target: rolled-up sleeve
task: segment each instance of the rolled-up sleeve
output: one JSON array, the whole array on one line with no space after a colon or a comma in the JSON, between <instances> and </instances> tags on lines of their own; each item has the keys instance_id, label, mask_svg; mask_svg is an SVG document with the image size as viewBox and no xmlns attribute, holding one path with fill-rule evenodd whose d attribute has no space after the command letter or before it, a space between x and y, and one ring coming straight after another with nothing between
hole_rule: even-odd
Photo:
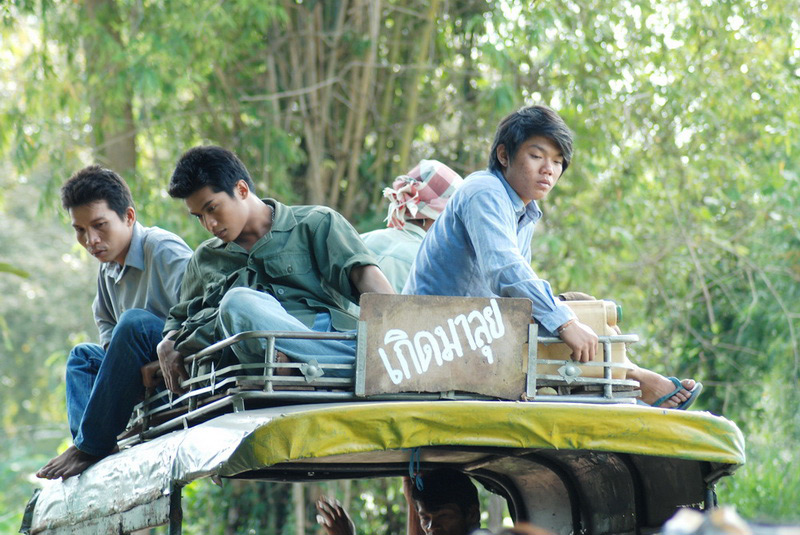
<instances>
[{"instance_id":1,"label":"rolled-up sleeve","mask_svg":"<svg viewBox=\"0 0 800 535\"><path fill-rule=\"evenodd\" d=\"M313 256L324 282L352 302L357 303L358 299L350 278L350 273L354 267L370 265L378 265L376 260L361 239L357 232L343 216L331 210L325 210L317 223L313 228L312 238L313 248Z\"/></svg>"},{"instance_id":2,"label":"rolled-up sleeve","mask_svg":"<svg viewBox=\"0 0 800 535\"><path fill-rule=\"evenodd\" d=\"M548 282L538 277L523 253L517 241L517 234L512 231L517 228L516 215L511 206L498 203L497 196L486 192L476 192L462 212L463 222L468 233L480 268L480 272L484 274L493 292L502 297L516 297L527 298L532 301L532 317L552 334L563 324L576 316L568 307L558 304Z\"/></svg>"},{"instance_id":3,"label":"rolled-up sleeve","mask_svg":"<svg viewBox=\"0 0 800 535\"><path fill-rule=\"evenodd\" d=\"M197 266L196 254L188 261L182 280L180 290L180 300L170 309L169 314L166 320L164 330L164 335L174 330L179 330L188 318L188 308L193 299L203 294L202 276Z\"/></svg>"}]
</instances>

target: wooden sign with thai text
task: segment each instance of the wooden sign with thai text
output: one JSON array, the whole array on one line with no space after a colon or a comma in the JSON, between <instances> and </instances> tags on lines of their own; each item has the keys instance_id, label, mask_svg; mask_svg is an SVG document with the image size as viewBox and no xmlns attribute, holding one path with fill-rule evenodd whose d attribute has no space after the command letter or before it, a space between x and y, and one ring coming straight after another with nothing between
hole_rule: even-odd
<instances>
[{"instance_id":1,"label":"wooden sign with thai text","mask_svg":"<svg viewBox=\"0 0 800 535\"><path fill-rule=\"evenodd\" d=\"M367 335L360 334L358 360L356 381L358 394L367 396L386 393L463 391L508 399L518 399L525 390L525 362L523 357L531 314L531 303L528 299L385 295L379 294L364 294L361 300L361 321Z\"/></svg>"}]
</instances>

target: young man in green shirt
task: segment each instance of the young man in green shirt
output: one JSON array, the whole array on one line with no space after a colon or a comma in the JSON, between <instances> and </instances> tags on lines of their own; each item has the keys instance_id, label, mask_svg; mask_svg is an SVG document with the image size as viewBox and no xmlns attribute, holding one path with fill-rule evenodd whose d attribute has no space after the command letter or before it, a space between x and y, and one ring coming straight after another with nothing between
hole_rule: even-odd
<instances>
[{"instance_id":1,"label":"young man in green shirt","mask_svg":"<svg viewBox=\"0 0 800 535\"><path fill-rule=\"evenodd\" d=\"M351 225L337 212L323 206L286 206L273 199L259 199L254 192L254 185L244 164L230 151L214 146L201 146L189 150L179 160L170 182L169 192L172 197L183 199L188 209L214 237L200 245L191 258L183 280L180 302L171 310L165 326L166 338L159 344L158 353L167 388L174 392L182 392L181 381L189 377L182 362L184 357L228 336L251 330L339 332L355 329L357 318L346 311L348 301L357 303L361 293L395 293ZM304 362L315 360L322 364L351 364L355 359L355 342L326 340L279 340L275 348L293 361ZM233 345L233 352L240 362L263 362L265 341L255 339ZM350 375L349 369L338 375Z\"/></svg>"}]
</instances>

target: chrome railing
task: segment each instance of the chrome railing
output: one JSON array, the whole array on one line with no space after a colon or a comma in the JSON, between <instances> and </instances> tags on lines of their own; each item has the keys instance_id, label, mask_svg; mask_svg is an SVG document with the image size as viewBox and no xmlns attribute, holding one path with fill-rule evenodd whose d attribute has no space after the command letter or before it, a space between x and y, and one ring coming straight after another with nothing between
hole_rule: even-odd
<instances>
[{"instance_id":1,"label":"chrome railing","mask_svg":"<svg viewBox=\"0 0 800 535\"><path fill-rule=\"evenodd\" d=\"M413 392L362 397L356 395L354 387L357 377L365 368L355 360L367 358L364 351L357 351L353 364L323 364L317 361L302 363L276 361L275 342L279 339L331 340L356 340L360 346L366 338L366 324L360 321L358 333L339 333L252 331L237 334L184 358L189 378L181 383L186 392L180 395L164 390L147 392L144 400L135 407L126 431L119 440L121 448L174 430L191 426L223 412L235 412L276 404L368 400L495 399L487 396L465 392L447 391L436 393L421 393ZM633 403L639 394L637 381L614 378L614 371L633 369L628 362L612 362L612 344L630 344L640 340L636 335L599 336L604 360L585 363L539 358L538 346L563 343L559 338L538 336L537 325L531 324L528 335L528 362L525 390L520 397L526 401L610 403ZM233 344L257 338L266 339L263 362L239 363L235 358L223 358L224 353L231 354ZM581 367L602 368L602 377L583 376ZM558 366L557 373L543 373L542 366Z\"/></svg>"}]
</instances>

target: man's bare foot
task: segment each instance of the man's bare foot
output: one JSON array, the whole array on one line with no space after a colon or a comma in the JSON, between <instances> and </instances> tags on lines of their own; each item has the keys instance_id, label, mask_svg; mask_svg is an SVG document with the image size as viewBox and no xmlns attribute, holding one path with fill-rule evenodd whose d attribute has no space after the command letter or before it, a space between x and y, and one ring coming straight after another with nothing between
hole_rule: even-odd
<instances>
[{"instance_id":1,"label":"man's bare foot","mask_svg":"<svg viewBox=\"0 0 800 535\"><path fill-rule=\"evenodd\" d=\"M68 449L58 456L52 459L42 468L36 474L37 477L47 479L55 479L62 478L65 480L73 476L80 474L93 464L99 461L104 456L94 456L81 451L72 444Z\"/></svg>"},{"instance_id":2,"label":"man's bare foot","mask_svg":"<svg viewBox=\"0 0 800 535\"><path fill-rule=\"evenodd\" d=\"M283 367L276 367L274 370L274 374L280 376L303 376L299 369L295 368ZM276 351L276 355L275 362L283 364L293 363L293 361L286 355L280 351Z\"/></svg>"},{"instance_id":3,"label":"man's bare foot","mask_svg":"<svg viewBox=\"0 0 800 535\"><path fill-rule=\"evenodd\" d=\"M663 397L676 389L675 384L666 377L652 371L641 368L639 368L629 373L628 377L633 379L639 381L642 394L641 401L651 405ZM674 408L679 406L689 399L691 395L690 390L695 387L696 382L691 379L684 379L680 381L683 388L660 404L659 407L664 408Z\"/></svg>"}]
</instances>

